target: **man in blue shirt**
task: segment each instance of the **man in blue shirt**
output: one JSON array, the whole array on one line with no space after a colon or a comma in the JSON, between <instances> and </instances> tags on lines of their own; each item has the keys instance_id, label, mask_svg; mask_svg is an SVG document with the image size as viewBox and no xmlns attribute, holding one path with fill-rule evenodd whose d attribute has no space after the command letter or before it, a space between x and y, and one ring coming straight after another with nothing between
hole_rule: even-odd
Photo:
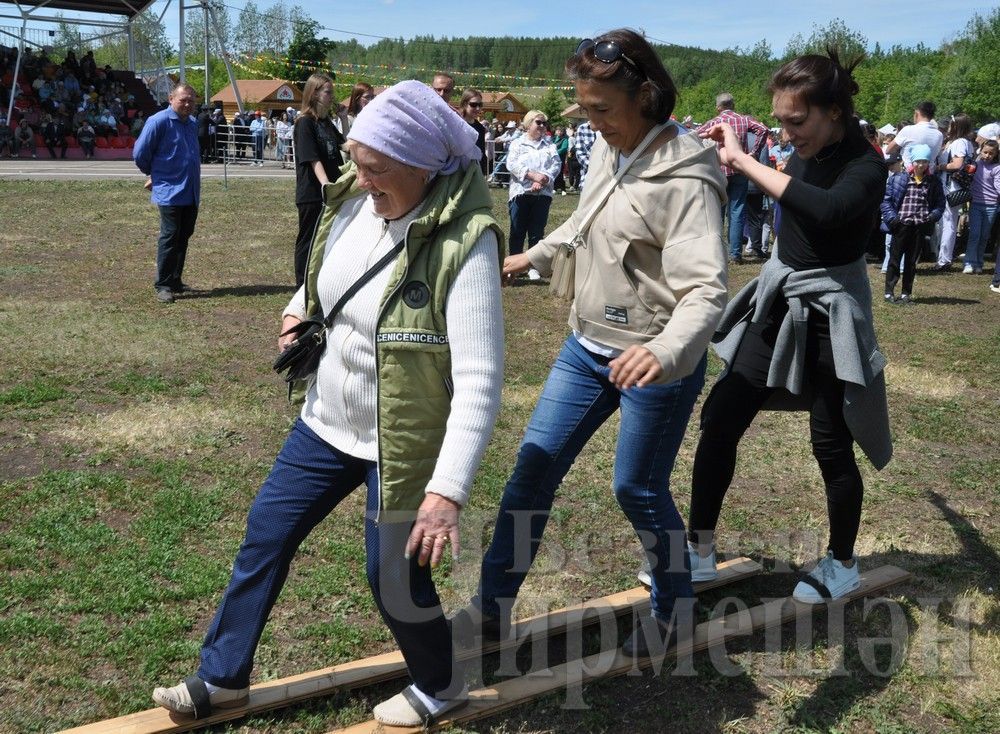
<instances>
[{"instance_id":1,"label":"man in blue shirt","mask_svg":"<svg viewBox=\"0 0 1000 734\"><path fill-rule=\"evenodd\" d=\"M181 279L189 239L194 230L200 197L200 152L197 135L198 125L192 114L195 108L195 90L182 82L170 92L168 108L149 117L134 147L134 159L138 168L148 176L144 187L152 192L151 201L159 207L160 221L157 261L156 298L160 303L173 303L176 295L190 289Z\"/></svg>"}]
</instances>

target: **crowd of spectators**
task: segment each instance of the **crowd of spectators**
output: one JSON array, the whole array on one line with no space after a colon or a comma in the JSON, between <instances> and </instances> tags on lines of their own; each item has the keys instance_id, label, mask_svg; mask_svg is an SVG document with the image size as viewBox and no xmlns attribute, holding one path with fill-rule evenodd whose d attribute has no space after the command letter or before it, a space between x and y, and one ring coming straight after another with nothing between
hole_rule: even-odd
<instances>
[{"instance_id":1,"label":"crowd of spectators","mask_svg":"<svg viewBox=\"0 0 1000 734\"><path fill-rule=\"evenodd\" d=\"M71 49L61 62L54 61L45 50L24 49L16 80L14 76L18 49L0 46L0 114L4 125L13 134L0 133L0 152L16 158L25 150L37 158L37 149L43 145L52 157L66 157L66 149L76 143L83 149L85 158L93 158L95 147L130 148L144 123L144 116L136 100L110 66L98 68L92 51L87 51L80 59ZM13 111L5 109L14 91Z\"/></svg>"}]
</instances>

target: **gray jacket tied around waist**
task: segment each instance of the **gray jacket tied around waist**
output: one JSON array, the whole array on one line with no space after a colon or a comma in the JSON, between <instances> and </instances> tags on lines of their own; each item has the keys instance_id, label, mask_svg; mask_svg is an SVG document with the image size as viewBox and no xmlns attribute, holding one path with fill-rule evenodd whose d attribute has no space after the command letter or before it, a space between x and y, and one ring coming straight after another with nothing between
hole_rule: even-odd
<instances>
[{"instance_id":1,"label":"gray jacket tied around waist","mask_svg":"<svg viewBox=\"0 0 1000 734\"><path fill-rule=\"evenodd\" d=\"M788 300L788 310L781 322L767 379L767 387L779 388L766 404L764 409L807 410L811 400L803 380L808 315L811 309L828 317L836 374L845 384L843 414L851 435L877 469L882 469L891 459L892 449L884 374L886 359L880 351L874 330L869 279L863 258L847 265L797 271L780 262L775 255L765 263L758 278L750 282L729 302L713 340L714 349L727 366L719 380L727 376L749 323L765 320L777 298Z\"/></svg>"}]
</instances>

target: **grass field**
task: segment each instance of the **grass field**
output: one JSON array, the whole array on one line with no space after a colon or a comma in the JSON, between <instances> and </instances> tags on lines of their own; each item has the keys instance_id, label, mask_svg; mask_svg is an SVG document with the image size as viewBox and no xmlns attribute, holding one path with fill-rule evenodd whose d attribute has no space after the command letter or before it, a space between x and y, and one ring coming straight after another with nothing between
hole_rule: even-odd
<instances>
[{"instance_id":1,"label":"grass field","mask_svg":"<svg viewBox=\"0 0 1000 734\"><path fill-rule=\"evenodd\" d=\"M192 673L203 634L225 585L249 505L295 415L271 369L281 308L288 300L295 221L291 183L237 181L207 184L184 279L199 291L165 307L152 298L157 215L137 183L0 183L0 323L6 342L0 367L0 732L45 732L149 708L151 688ZM867 493L858 551L864 569L891 562L912 572L912 582L891 589L888 605L847 607L842 641L820 613L809 630L786 629L780 641L759 635L732 642L722 654L696 656L693 674L632 677L590 685L582 693L588 708L566 708L563 694L476 725L483 732L615 731L688 732L984 732L1000 730L1000 547L997 419L1000 414L1000 297L987 291L987 276L939 275L920 269L912 307L875 305L878 334L890 362L887 375L897 456L881 474L862 461ZM391 649L394 643L378 618L365 581L360 496L349 499L304 544L256 656L255 682L286 676ZM744 440L736 477L723 512L719 549L726 555L748 554L770 565L809 563L825 541L826 513L820 478L809 449L807 417L800 414L762 414ZM640 550L609 490L615 431L613 420L598 433L565 482L540 559L518 602L521 615L631 587ZM526 284L505 290L507 357L503 410L464 520L465 551L459 563L439 569L440 588L449 610L464 605L475 586L479 556L532 405L566 331L566 306L549 298L545 288ZM322 732L366 717L371 706L399 689L393 684L335 696L213 729L222 732ZM706 610L731 593L748 603L789 594L795 576L776 572L702 598ZM692 425L677 461L672 488L685 516L696 431ZM550 222L562 222L577 199L557 197ZM742 265L730 273L733 289L752 277L758 266ZM495 212L506 227L505 192L497 192Z\"/></svg>"}]
</instances>

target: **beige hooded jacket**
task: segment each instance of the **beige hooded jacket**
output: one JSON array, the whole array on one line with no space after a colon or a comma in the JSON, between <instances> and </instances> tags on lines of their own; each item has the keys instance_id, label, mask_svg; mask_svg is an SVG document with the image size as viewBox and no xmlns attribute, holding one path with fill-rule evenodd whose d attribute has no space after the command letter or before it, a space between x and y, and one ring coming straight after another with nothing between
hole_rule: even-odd
<instances>
[{"instance_id":1,"label":"beige hooded jacket","mask_svg":"<svg viewBox=\"0 0 1000 734\"><path fill-rule=\"evenodd\" d=\"M656 356L664 370L657 382L671 382L691 374L707 348L727 301L726 250L721 237L722 207L726 200L726 182L720 170L714 143L706 143L693 134L680 135L636 160L615 188L584 235L585 245L576 249L575 296L568 323L577 332L594 341L622 350L641 344ZM534 268L545 274L551 273L551 264L560 244L572 240L583 218L615 176L619 151L609 147L600 135L594 146L586 186L576 211L563 225L526 252Z\"/></svg>"}]
</instances>

